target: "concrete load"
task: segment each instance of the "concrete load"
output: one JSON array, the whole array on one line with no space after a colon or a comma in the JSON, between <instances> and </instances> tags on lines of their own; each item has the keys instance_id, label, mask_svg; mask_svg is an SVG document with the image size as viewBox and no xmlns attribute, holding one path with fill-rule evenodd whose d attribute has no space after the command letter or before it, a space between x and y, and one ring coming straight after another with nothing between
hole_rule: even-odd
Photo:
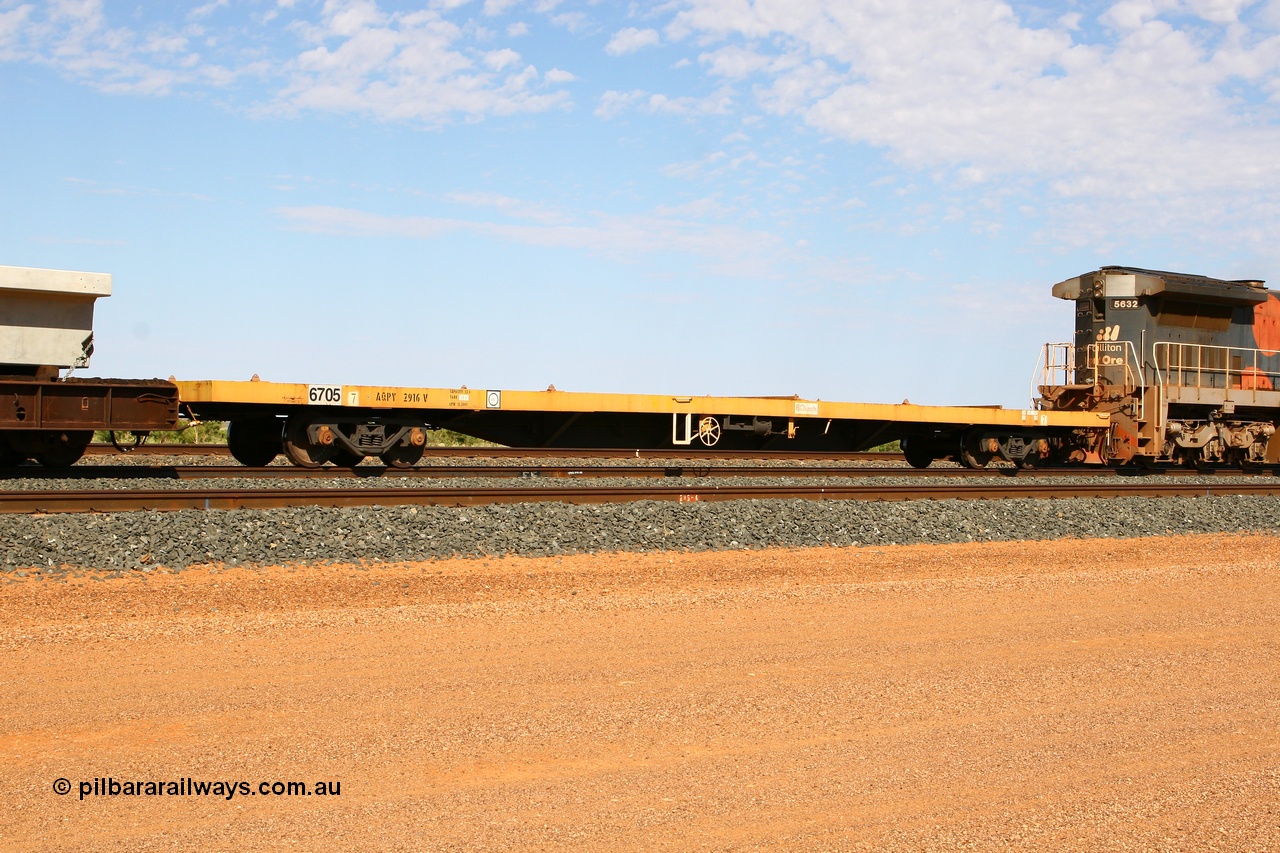
<instances>
[{"instance_id":1,"label":"concrete load","mask_svg":"<svg viewBox=\"0 0 1280 853\"><path fill-rule=\"evenodd\" d=\"M111 278L110 274L5 266L0 266L0 373L30 372L33 367L71 368L87 366L93 350L93 313L95 299L111 294Z\"/></svg>"}]
</instances>

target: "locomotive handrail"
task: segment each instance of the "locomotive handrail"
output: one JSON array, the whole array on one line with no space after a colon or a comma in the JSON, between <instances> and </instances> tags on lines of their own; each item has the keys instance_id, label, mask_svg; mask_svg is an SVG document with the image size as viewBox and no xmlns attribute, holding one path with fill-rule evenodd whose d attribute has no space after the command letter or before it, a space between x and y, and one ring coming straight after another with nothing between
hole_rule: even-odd
<instances>
[{"instance_id":1,"label":"locomotive handrail","mask_svg":"<svg viewBox=\"0 0 1280 853\"><path fill-rule=\"evenodd\" d=\"M1168 378L1164 380L1164 385L1186 388L1250 392L1250 401L1256 403L1258 390L1274 390L1280 383L1280 372L1263 370L1259 366L1260 357L1266 358L1266 354L1257 349L1164 341L1154 343L1153 350L1157 371L1163 363ZM1233 358L1241 359L1238 367L1233 366ZM1213 380L1221 376L1221 387Z\"/></svg>"},{"instance_id":2,"label":"locomotive handrail","mask_svg":"<svg viewBox=\"0 0 1280 853\"><path fill-rule=\"evenodd\" d=\"M1123 388L1128 392L1146 391L1146 383L1137 349L1131 340L1121 341L1107 342L1107 346L1114 347L1119 346L1122 355L1118 357L1107 356L1111 358L1118 358L1118 363L1103 363L1100 357L1101 345L1097 343L1089 343L1086 348L1086 370L1092 370L1095 388L1101 385L1101 367L1118 367L1123 369ZM1142 421L1146 419L1146 393L1140 393L1136 395L1138 403L1138 410L1135 414L1137 420Z\"/></svg>"},{"instance_id":3,"label":"locomotive handrail","mask_svg":"<svg viewBox=\"0 0 1280 853\"><path fill-rule=\"evenodd\" d=\"M1034 371L1031 392L1032 407L1036 408L1036 403L1040 396L1040 387L1064 386L1072 384L1073 375L1075 371L1074 344L1068 342L1064 343L1044 343ZM1058 353L1062 354L1060 358L1054 357Z\"/></svg>"},{"instance_id":4,"label":"locomotive handrail","mask_svg":"<svg viewBox=\"0 0 1280 853\"><path fill-rule=\"evenodd\" d=\"M1044 343L1037 365L1036 374L1039 378L1038 386L1032 388L1032 399L1034 407L1038 387L1092 387L1098 392L1101 381L1100 367L1123 367L1124 387L1136 391L1147 388L1136 346L1130 341L1107 342L1109 346L1120 345L1122 354L1118 364L1101 364L1099 343L1090 343L1085 347L1086 361L1083 368L1079 370L1075 356L1077 346L1072 343ZM1146 405L1145 394L1138 394L1137 420L1145 420ZM1081 381L1081 370L1089 381Z\"/></svg>"}]
</instances>

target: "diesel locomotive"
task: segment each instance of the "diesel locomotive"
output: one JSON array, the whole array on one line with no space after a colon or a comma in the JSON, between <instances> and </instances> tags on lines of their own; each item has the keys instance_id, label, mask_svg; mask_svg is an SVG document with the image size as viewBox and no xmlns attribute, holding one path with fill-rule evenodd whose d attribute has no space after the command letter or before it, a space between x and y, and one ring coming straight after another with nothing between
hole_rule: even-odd
<instances>
[{"instance_id":1,"label":"diesel locomotive","mask_svg":"<svg viewBox=\"0 0 1280 853\"><path fill-rule=\"evenodd\" d=\"M1280 441L1272 440L1280 412L1280 297L1258 280L1222 280L1202 276L1109 265L1057 283L1052 295L1075 304L1074 340L1044 346L1033 382L1032 405L1040 413L1093 412L1109 415L1105 427L1048 431L1035 425L1013 430L993 430L975 426L950 430L908 430L903 437L904 455L913 466L924 467L943 457L977 469L998 458L1023 465L1080 463L1149 465L1172 461L1193 467L1215 462L1249 466L1280 457Z\"/></svg>"},{"instance_id":2,"label":"diesel locomotive","mask_svg":"<svg viewBox=\"0 0 1280 853\"><path fill-rule=\"evenodd\" d=\"M1063 461L1151 464L1157 462L1254 464L1275 459L1278 442L1272 440L1280 412L1280 297L1257 280L1230 280L1126 267L1106 267L1054 284L1052 294L1075 305L1074 341L1045 345L1039 370L1037 408L1048 411L1105 411L1111 416L1107 430L1079 432L1059 442L1052 452Z\"/></svg>"}]
</instances>

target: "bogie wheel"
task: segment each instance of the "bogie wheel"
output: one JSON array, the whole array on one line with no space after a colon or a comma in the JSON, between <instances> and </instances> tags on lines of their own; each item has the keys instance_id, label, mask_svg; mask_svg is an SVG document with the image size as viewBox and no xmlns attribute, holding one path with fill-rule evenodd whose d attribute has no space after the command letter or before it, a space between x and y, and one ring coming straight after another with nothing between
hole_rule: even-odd
<instances>
[{"instance_id":1,"label":"bogie wheel","mask_svg":"<svg viewBox=\"0 0 1280 853\"><path fill-rule=\"evenodd\" d=\"M228 424L228 447L231 454L239 463L248 467L264 467L270 464L282 450L282 425L279 419L271 417L234 420Z\"/></svg>"},{"instance_id":2,"label":"bogie wheel","mask_svg":"<svg viewBox=\"0 0 1280 853\"><path fill-rule=\"evenodd\" d=\"M980 469L985 468L992 458L990 453L972 450L966 447L961 450L960 456L960 460L964 467L972 469Z\"/></svg>"},{"instance_id":3,"label":"bogie wheel","mask_svg":"<svg viewBox=\"0 0 1280 853\"><path fill-rule=\"evenodd\" d=\"M402 468L409 468L414 466L422 457L424 450L424 445L402 444L394 447L381 454L380 458L383 463L389 467Z\"/></svg>"},{"instance_id":4,"label":"bogie wheel","mask_svg":"<svg viewBox=\"0 0 1280 853\"><path fill-rule=\"evenodd\" d=\"M15 467L21 464L27 458L26 455L12 448L2 435L0 437L0 468Z\"/></svg>"},{"instance_id":5,"label":"bogie wheel","mask_svg":"<svg viewBox=\"0 0 1280 853\"><path fill-rule=\"evenodd\" d=\"M331 460L335 466L342 467L349 467L353 468L360 464L365 458L365 454L358 454L343 448L338 448L333 453Z\"/></svg>"},{"instance_id":6,"label":"bogie wheel","mask_svg":"<svg viewBox=\"0 0 1280 853\"><path fill-rule=\"evenodd\" d=\"M721 427L718 420L714 417L708 416L700 419L698 437L703 445L709 447L715 446L721 438Z\"/></svg>"},{"instance_id":7,"label":"bogie wheel","mask_svg":"<svg viewBox=\"0 0 1280 853\"><path fill-rule=\"evenodd\" d=\"M929 467L934 459L927 443L922 441L918 442L910 438L905 438L902 443L902 449L905 460L911 467L920 469Z\"/></svg>"},{"instance_id":8,"label":"bogie wheel","mask_svg":"<svg viewBox=\"0 0 1280 853\"><path fill-rule=\"evenodd\" d=\"M1245 472L1252 472L1258 468L1258 464L1250 458L1249 448L1231 448L1227 460L1229 464Z\"/></svg>"},{"instance_id":9,"label":"bogie wheel","mask_svg":"<svg viewBox=\"0 0 1280 853\"><path fill-rule=\"evenodd\" d=\"M43 466L53 468L65 468L75 464L83 455L93 435L92 431L70 431L62 433L50 433L45 436L44 446L34 457Z\"/></svg>"},{"instance_id":10,"label":"bogie wheel","mask_svg":"<svg viewBox=\"0 0 1280 853\"><path fill-rule=\"evenodd\" d=\"M309 421L305 417L295 416L289 417L286 423L284 437L284 450L287 457L297 466L307 468L317 468L323 466L334 454L337 448L332 444L313 443L308 434Z\"/></svg>"}]
</instances>

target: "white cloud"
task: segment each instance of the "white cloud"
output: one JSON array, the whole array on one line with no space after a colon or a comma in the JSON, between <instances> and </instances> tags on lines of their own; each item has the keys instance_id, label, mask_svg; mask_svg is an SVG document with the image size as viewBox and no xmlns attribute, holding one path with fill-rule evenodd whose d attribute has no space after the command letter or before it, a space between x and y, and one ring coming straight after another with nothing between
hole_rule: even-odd
<instances>
[{"instance_id":1,"label":"white cloud","mask_svg":"<svg viewBox=\"0 0 1280 853\"><path fill-rule=\"evenodd\" d=\"M485 0L483 7L484 14L491 17L500 15L504 13L513 6L515 5L515 0Z\"/></svg>"},{"instance_id":2,"label":"white cloud","mask_svg":"<svg viewBox=\"0 0 1280 853\"><path fill-rule=\"evenodd\" d=\"M442 122L456 114L475 116L542 111L568 102L567 93L536 90L538 72L531 66L516 70L520 55L509 48L485 53L481 60L488 70L479 70L469 54L457 46L463 35L460 27L432 10L386 15L368 0L337 8L332 2L320 25L308 28L307 35L317 45L291 63L291 82L279 93L276 103L284 110L321 109L326 111L367 113L382 119Z\"/></svg>"},{"instance_id":3,"label":"white cloud","mask_svg":"<svg viewBox=\"0 0 1280 853\"><path fill-rule=\"evenodd\" d=\"M591 21L584 13L578 12L570 12L551 15L549 19L554 24L562 27L572 33L578 33L588 30L591 26Z\"/></svg>"},{"instance_id":4,"label":"white cloud","mask_svg":"<svg viewBox=\"0 0 1280 853\"><path fill-rule=\"evenodd\" d=\"M608 90L600 98L595 113L597 117L608 119L613 117L628 109L646 94L640 90L634 90L627 92Z\"/></svg>"},{"instance_id":5,"label":"white cloud","mask_svg":"<svg viewBox=\"0 0 1280 853\"><path fill-rule=\"evenodd\" d=\"M0 60L11 60L22 58L23 54L20 46L21 41L20 37L30 17L33 7L29 5L23 5L0 13Z\"/></svg>"},{"instance_id":6,"label":"white cloud","mask_svg":"<svg viewBox=\"0 0 1280 853\"><path fill-rule=\"evenodd\" d=\"M695 42L707 72L737 89L749 86L761 108L777 115L794 117L835 138L884 150L891 159L916 170L939 170L958 183L1045 187L1061 199L1094 200L1091 221L1142 229L1145 223L1169 223L1175 200L1188 196L1216 208L1261 210L1280 190L1280 38L1264 27L1244 24L1251 0L1119 0L1095 15L1106 36L1085 36L1077 13L1045 26L1027 25L1001 0L920 0L909 4L788 0L683 0L665 32L669 39Z\"/></svg>"},{"instance_id":7,"label":"white cloud","mask_svg":"<svg viewBox=\"0 0 1280 853\"><path fill-rule=\"evenodd\" d=\"M376 0L327 0L317 9L282 1L258 19L250 35L232 28L213 30L208 19L220 16L226 0L214 0L187 13L185 20L114 23L101 0L66 0L42 6L31 4L0 11L0 60L33 62L54 66L69 78L107 92L162 95L181 90L231 87L247 79L268 84L252 111L259 113L292 113L302 110L360 113L390 121L411 121L435 126L457 116L471 118L548 110L570 104L568 93L553 87L565 81L561 71L556 79L543 78L510 47L478 48L493 35L483 27L463 26L449 17L451 9L466 5L466 0L443 0L424 10L388 11ZM485 14L495 14L506 8L505 0L489 0ZM191 47L194 38L209 57Z\"/></svg>"},{"instance_id":8,"label":"white cloud","mask_svg":"<svg viewBox=\"0 0 1280 853\"><path fill-rule=\"evenodd\" d=\"M572 82L577 79L575 75L568 71L557 68L551 68L544 76L548 83L558 84L563 83Z\"/></svg>"},{"instance_id":9,"label":"white cloud","mask_svg":"<svg viewBox=\"0 0 1280 853\"><path fill-rule=\"evenodd\" d=\"M781 241L775 234L703 222L697 216L718 212L714 208L696 204L686 207L629 215L596 214L589 223L552 222L535 224L513 224L424 216L389 216L366 211L328 206L281 207L275 210L289 229L340 236L361 237L393 237L434 240L459 231L477 234L524 245L596 252L629 262L651 255L661 257L673 252L692 255L717 272L767 278L774 274L783 259ZM522 205L515 200L484 194L459 194L455 200L476 199L483 206Z\"/></svg>"},{"instance_id":10,"label":"white cloud","mask_svg":"<svg viewBox=\"0 0 1280 853\"><path fill-rule=\"evenodd\" d=\"M766 69L773 63L773 59L751 48L736 45L722 48L712 52L705 53L698 59L704 63L712 74L735 79L742 78Z\"/></svg>"},{"instance_id":11,"label":"white cloud","mask_svg":"<svg viewBox=\"0 0 1280 853\"><path fill-rule=\"evenodd\" d=\"M657 31L652 29L640 29L629 27L616 32L607 44L604 51L612 56L621 56L635 52L645 47L655 46L660 43L660 37Z\"/></svg>"},{"instance_id":12,"label":"white cloud","mask_svg":"<svg viewBox=\"0 0 1280 853\"><path fill-rule=\"evenodd\" d=\"M705 97L684 96L675 98L659 93L651 94L647 100L646 107L648 112L656 114L687 115L722 115L730 113L734 105L732 94L729 89L721 89Z\"/></svg>"},{"instance_id":13,"label":"white cloud","mask_svg":"<svg viewBox=\"0 0 1280 853\"><path fill-rule=\"evenodd\" d=\"M195 19L208 17L219 9L227 6L230 0L212 0L192 10L189 14L190 18Z\"/></svg>"},{"instance_id":14,"label":"white cloud","mask_svg":"<svg viewBox=\"0 0 1280 853\"><path fill-rule=\"evenodd\" d=\"M513 50L504 48L496 51L492 51L484 55L484 64L494 70L500 71L517 63L520 61L520 54Z\"/></svg>"},{"instance_id":15,"label":"white cloud","mask_svg":"<svg viewBox=\"0 0 1280 853\"><path fill-rule=\"evenodd\" d=\"M647 93L640 89L627 92L606 91L601 97L594 115L604 119L612 118L633 107L647 114L694 116L699 115L722 115L730 112L734 104L732 92L724 87L704 97L683 96L673 97L659 93Z\"/></svg>"},{"instance_id":16,"label":"white cloud","mask_svg":"<svg viewBox=\"0 0 1280 853\"><path fill-rule=\"evenodd\" d=\"M698 160L667 164L660 169L661 173L668 177L684 179L701 178L711 174L719 174L723 172L724 168L723 164L727 163L729 158L725 151L716 151Z\"/></svg>"},{"instance_id":17,"label":"white cloud","mask_svg":"<svg viewBox=\"0 0 1280 853\"><path fill-rule=\"evenodd\" d=\"M513 218L539 222L545 224L559 224L567 221L565 214L540 204L491 192L455 192L445 196L445 200L473 207L492 209L502 214Z\"/></svg>"}]
</instances>

